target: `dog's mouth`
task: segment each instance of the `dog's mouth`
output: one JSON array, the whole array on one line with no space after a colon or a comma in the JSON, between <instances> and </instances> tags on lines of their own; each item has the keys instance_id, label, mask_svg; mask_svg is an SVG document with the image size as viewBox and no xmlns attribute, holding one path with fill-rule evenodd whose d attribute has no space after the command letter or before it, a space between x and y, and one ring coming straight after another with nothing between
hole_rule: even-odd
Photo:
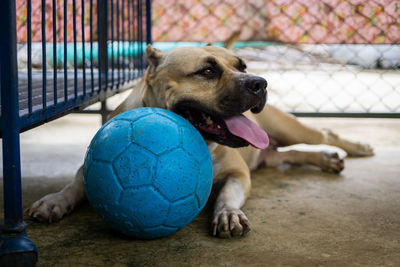
<instances>
[{"instance_id":1,"label":"dog's mouth","mask_svg":"<svg viewBox=\"0 0 400 267\"><path fill-rule=\"evenodd\" d=\"M263 149L267 148L269 144L269 139L267 134L253 122L241 114L230 116L224 116L216 114L216 113L203 108L200 108L195 105L178 105L175 107L174 111L185 118L202 134L205 139L216 141L218 143L232 147L242 147L250 145L256 148Z\"/></svg>"}]
</instances>

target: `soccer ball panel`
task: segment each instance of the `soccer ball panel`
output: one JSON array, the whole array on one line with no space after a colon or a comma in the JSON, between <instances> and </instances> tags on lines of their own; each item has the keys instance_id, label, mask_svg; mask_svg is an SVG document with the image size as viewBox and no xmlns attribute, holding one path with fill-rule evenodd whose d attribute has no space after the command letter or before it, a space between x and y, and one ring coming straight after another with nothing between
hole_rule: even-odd
<instances>
[{"instance_id":1,"label":"soccer ball panel","mask_svg":"<svg viewBox=\"0 0 400 267\"><path fill-rule=\"evenodd\" d=\"M204 140L200 134L195 128L181 127L181 138L182 146L189 154L193 156L194 159L200 162L200 161L204 159L204 155L210 157L210 152L209 154L208 148Z\"/></svg>"},{"instance_id":2,"label":"soccer ball panel","mask_svg":"<svg viewBox=\"0 0 400 267\"><path fill-rule=\"evenodd\" d=\"M102 218L106 222L112 227L117 230L121 231L125 234L133 236L140 236L142 233L141 225L130 215L123 209L117 205L113 205L105 203L96 203L92 205L95 210Z\"/></svg>"},{"instance_id":3,"label":"soccer ball panel","mask_svg":"<svg viewBox=\"0 0 400 267\"><path fill-rule=\"evenodd\" d=\"M205 159L201 162L199 181L200 181L197 186L196 191L196 195L198 199L199 208L203 208L206 203L211 192L212 185L213 179L212 180L213 174L211 158L210 157Z\"/></svg>"},{"instance_id":4,"label":"soccer ball panel","mask_svg":"<svg viewBox=\"0 0 400 267\"><path fill-rule=\"evenodd\" d=\"M182 120L183 118L176 116L178 115L168 110L156 108L154 108L153 111L159 115L159 116L164 117L174 122L174 124L178 124L182 123Z\"/></svg>"},{"instance_id":5,"label":"soccer ball panel","mask_svg":"<svg viewBox=\"0 0 400 267\"><path fill-rule=\"evenodd\" d=\"M185 197L194 192L197 184L199 173L199 167L197 162L193 160L191 156L181 149L177 149L159 157L158 164L154 181L154 185L165 197L171 201L175 201Z\"/></svg>"},{"instance_id":6,"label":"soccer ball panel","mask_svg":"<svg viewBox=\"0 0 400 267\"><path fill-rule=\"evenodd\" d=\"M130 217L139 225L149 227L153 227L157 226L162 225L168 213L170 202L158 193L153 187L149 186L146 186L133 189L128 189L124 190L121 196L120 202L120 206L125 208L128 214L133 214L135 215Z\"/></svg>"},{"instance_id":7,"label":"soccer ball panel","mask_svg":"<svg viewBox=\"0 0 400 267\"><path fill-rule=\"evenodd\" d=\"M198 206L196 196L192 195L186 198L175 202L171 204L171 208L168 217L167 222L166 220L165 225L170 226L179 226L180 229L189 223L196 217L200 210Z\"/></svg>"},{"instance_id":8,"label":"soccer ball panel","mask_svg":"<svg viewBox=\"0 0 400 267\"><path fill-rule=\"evenodd\" d=\"M179 133L179 129L175 123L168 118L161 116L157 114L152 114L142 118L134 122L133 129L133 136L134 142L140 145L158 155L175 148L179 145L180 134Z\"/></svg>"},{"instance_id":9,"label":"soccer ball panel","mask_svg":"<svg viewBox=\"0 0 400 267\"><path fill-rule=\"evenodd\" d=\"M92 161L88 167L87 165L87 175L84 176L84 182L87 196L91 203L99 202L102 203L109 203L114 204L118 203L119 197L123 189L118 180L110 164L104 162L100 162ZM107 182L107 186L104 186L103 182Z\"/></svg>"},{"instance_id":10,"label":"soccer ball panel","mask_svg":"<svg viewBox=\"0 0 400 267\"><path fill-rule=\"evenodd\" d=\"M154 170L156 163L156 159L154 155L150 152L135 144L132 144L124 151L114 160L113 165L115 171L122 186L126 189L132 187L144 185L150 185L152 181Z\"/></svg>"},{"instance_id":11,"label":"soccer ball panel","mask_svg":"<svg viewBox=\"0 0 400 267\"><path fill-rule=\"evenodd\" d=\"M145 112L143 112L139 109L133 109L119 114L112 119L115 120L126 120L132 122L132 123L138 120L139 119L152 114L154 113L152 109L149 109Z\"/></svg>"},{"instance_id":12,"label":"soccer ball panel","mask_svg":"<svg viewBox=\"0 0 400 267\"><path fill-rule=\"evenodd\" d=\"M127 147L120 144L130 144L132 139L132 124L128 121L120 120L112 120L106 125L95 135L95 141L92 145L91 143L92 157L96 160L106 161L110 162Z\"/></svg>"}]
</instances>

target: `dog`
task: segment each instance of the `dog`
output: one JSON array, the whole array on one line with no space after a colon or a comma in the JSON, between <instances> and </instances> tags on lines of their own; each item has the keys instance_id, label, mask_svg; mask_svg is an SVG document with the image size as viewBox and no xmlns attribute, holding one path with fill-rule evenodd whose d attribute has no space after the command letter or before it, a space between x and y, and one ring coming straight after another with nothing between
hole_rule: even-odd
<instances>
[{"instance_id":1,"label":"dog","mask_svg":"<svg viewBox=\"0 0 400 267\"><path fill-rule=\"evenodd\" d=\"M210 45L202 47L184 47L162 52L149 45L146 49L146 55L149 65L143 77L129 96L110 114L110 118L125 111L141 107L157 107L170 110L183 116L198 129L205 139L212 157L213 165L214 184L219 184L211 222L212 235L224 238L243 236L250 230L250 222L241 209L249 195L251 186L250 172L261 166L274 167L282 163L309 164L319 167L324 171L338 173L344 169L344 162L336 153L291 151L280 152L276 148L300 143L332 145L343 149L351 156L368 156L373 154L373 150L369 145L345 140L329 130L318 130L304 125L295 117L267 104L267 81L263 78L247 73L245 62L227 49ZM76 205L85 198L82 166L77 172L75 179L58 193L50 194L35 202L27 211L32 218L50 222L57 221L71 212Z\"/></svg>"}]
</instances>

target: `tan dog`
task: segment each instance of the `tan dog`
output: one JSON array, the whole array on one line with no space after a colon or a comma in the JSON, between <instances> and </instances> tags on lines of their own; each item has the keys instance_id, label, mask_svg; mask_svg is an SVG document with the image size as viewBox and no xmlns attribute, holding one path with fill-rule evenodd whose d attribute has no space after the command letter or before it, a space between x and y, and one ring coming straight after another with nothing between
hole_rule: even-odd
<instances>
[{"instance_id":1,"label":"tan dog","mask_svg":"<svg viewBox=\"0 0 400 267\"><path fill-rule=\"evenodd\" d=\"M323 170L338 173L343 169L343 162L336 153L291 151L279 152L273 148L301 143L334 145L343 149L351 156L365 156L374 154L368 145L352 142L342 139L330 131L321 131L307 127L298 121L295 117L282 112L271 106L265 104L267 96L267 82L262 78L246 73L246 64L227 49L210 46L199 48L178 48L163 53L149 46L146 51L149 67L137 87L119 107L112 113L111 117L128 110L145 106L169 109L185 117L200 131L207 141L213 160L214 179L219 185L212 221L212 232L214 236L225 237L240 236L250 230L248 219L240 209L249 195L251 186L250 172L262 164L272 167L284 162L299 164L311 164L319 167ZM40 220L57 221L70 212L84 198L82 167L77 173L75 180L60 192L48 195L34 203L28 211L29 215ZM270 137L275 146L267 149Z\"/></svg>"}]
</instances>

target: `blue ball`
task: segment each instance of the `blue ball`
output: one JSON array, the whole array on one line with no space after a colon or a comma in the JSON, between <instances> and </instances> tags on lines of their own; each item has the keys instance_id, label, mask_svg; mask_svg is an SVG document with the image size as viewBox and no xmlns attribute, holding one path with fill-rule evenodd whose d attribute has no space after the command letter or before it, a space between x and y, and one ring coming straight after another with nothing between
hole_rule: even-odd
<instances>
[{"instance_id":1,"label":"blue ball","mask_svg":"<svg viewBox=\"0 0 400 267\"><path fill-rule=\"evenodd\" d=\"M87 151L84 166L84 182L87 198L96 212L113 228L127 235L145 239L157 238L171 234L189 224L199 213L207 202L212 186L212 161L206 144L200 133L186 120L180 116L170 111L157 108L138 108L120 114L109 121L96 133Z\"/></svg>"}]
</instances>

